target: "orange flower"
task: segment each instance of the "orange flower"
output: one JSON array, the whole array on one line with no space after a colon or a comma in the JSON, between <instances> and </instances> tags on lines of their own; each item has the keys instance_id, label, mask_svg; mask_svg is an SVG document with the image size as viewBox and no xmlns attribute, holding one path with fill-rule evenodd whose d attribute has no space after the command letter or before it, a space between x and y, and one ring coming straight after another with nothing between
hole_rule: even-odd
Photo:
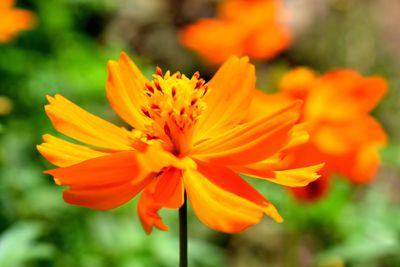
<instances>
[{"instance_id":1,"label":"orange flower","mask_svg":"<svg viewBox=\"0 0 400 267\"><path fill-rule=\"evenodd\" d=\"M224 61L231 55L247 55L255 59L271 59L290 45L292 37L288 27L282 22L283 18L283 9L281 1L277 0L225 0L219 7L218 14L216 19L203 19L183 29L181 33L181 40L184 45L200 54L205 60L212 64L218 64Z\"/></svg>"},{"instance_id":2,"label":"orange flower","mask_svg":"<svg viewBox=\"0 0 400 267\"><path fill-rule=\"evenodd\" d=\"M273 101L275 106L283 106L295 99L302 99L304 103L302 115L302 121L306 122L311 137L310 142L296 148L292 156L295 155L291 166L316 163L323 160L326 164L321 171L322 177L305 188L294 188L294 193L299 199L308 200L313 200L322 196L328 191L329 179L332 173L338 173L345 176L351 181L357 183L365 183L370 181L374 176L380 163L378 151L386 142L386 135L382 127L373 117L368 114L376 105L386 92L387 88L385 80L378 76L364 77L352 70L336 70L319 77L312 71L306 68L298 68L285 75L282 80L280 86L282 93L272 96L264 96L263 100L258 99L258 106L262 107ZM270 113L270 108L265 112Z\"/></svg>"},{"instance_id":3,"label":"orange flower","mask_svg":"<svg viewBox=\"0 0 400 267\"><path fill-rule=\"evenodd\" d=\"M1 0L0 3L0 43L7 42L13 39L18 32L20 31L29 29L33 27L34 19L32 13L28 11L19 9L13 9L14 0Z\"/></svg>"},{"instance_id":4,"label":"orange flower","mask_svg":"<svg viewBox=\"0 0 400 267\"><path fill-rule=\"evenodd\" d=\"M274 113L245 123L241 123L251 102L255 86L255 69L246 58L231 57L207 84L196 72L190 79L179 72L173 74L157 69L153 81L148 81L126 54L122 53L118 62L110 61L108 65L107 96L115 112L134 129L128 130L105 121L85 111L60 95L48 97L49 103L44 109L58 131L89 146L75 144L50 135L44 135L44 143L38 146L40 153L59 168L45 172L54 176L56 184L70 187L64 191L64 200L70 204L103 210L118 207L142 192L138 205L138 212L146 232L150 233L153 226L163 230L168 229L156 212L161 208L177 209L183 204L185 191L195 213L208 226L224 232L237 232L259 222L265 213L280 223L281 218L274 206L237 174L240 172L287 186L304 186L318 178L316 172L322 165L286 170L281 168L280 163L284 150L305 142L307 135L303 130L295 128L298 117L299 101L294 102Z\"/></svg>"}]
</instances>

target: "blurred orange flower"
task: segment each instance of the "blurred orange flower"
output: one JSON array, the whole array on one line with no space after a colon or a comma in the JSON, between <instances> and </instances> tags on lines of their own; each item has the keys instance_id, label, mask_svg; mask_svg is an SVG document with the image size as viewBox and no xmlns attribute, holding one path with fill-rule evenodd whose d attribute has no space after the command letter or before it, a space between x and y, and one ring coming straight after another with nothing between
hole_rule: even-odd
<instances>
[{"instance_id":1,"label":"blurred orange flower","mask_svg":"<svg viewBox=\"0 0 400 267\"><path fill-rule=\"evenodd\" d=\"M298 68L285 75L281 81L280 88L282 92L275 95L265 95L257 100L258 106L257 111L264 109L267 114L276 109L276 107L283 106L295 99L300 99L304 101L302 120L306 123L310 136L310 142L296 148L293 152L294 160L290 166L294 167L298 165L317 163L323 160L326 164L320 172L322 177L306 187L293 189L294 194L298 199L307 200L314 200L324 195L329 187L330 176L334 173L339 173L355 183L368 183L374 176L380 163L378 151L386 142L387 137L382 127L369 113L376 105L386 92L387 85L384 79L376 76L364 77L352 70L343 69L329 72L325 75L319 76L311 70L306 68ZM268 110L264 107L270 103Z\"/></svg>"},{"instance_id":2,"label":"blurred orange flower","mask_svg":"<svg viewBox=\"0 0 400 267\"><path fill-rule=\"evenodd\" d=\"M181 31L181 40L184 45L200 54L205 60L212 64L218 64L224 61L231 55L246 55L255 59L271 59L291 44L292 36L285 22L285 11L280 0L225 0L220 5L215 19L203 19L188 26Z\"/></svg>"},{"instance_id":3,"label":"blurred orange flower","mask_svg":"<svg viewBox=\"0 0 400 267\"><path fill-rule=\"evenodd\" d=\"M251 102L255 88L255 69L246 58L231 57L207 84L196 72L190 79L179 72L173 74L157 69L153 81L148 81L126 54L122 53L118 62L110 61L108 65L107 96L115 112L131 126L133 130L118 127L87 112L60 95L48 98L49 103L44 109L58 131L88 146L72 143L47 134L38 149L47 160L59 167L45 172L54 176L55 183L69 187L63 194L65 201L71 204L102 210L118 207L142 192L138 205L138 212L146 232L150 233L153 226L163 230L168 229L156 212L161 208L178 209L183 203L185 190L196 215L209 227L225 232L237 232L259 222L265 213L280 223L282 219L275 207L239 176L239 172L287 186L304 186L318 178L316 171L321 168L321 164L295 169L283 169L280 163L285 150L305 142L308 136L305 131L296 127L299 116L299 101L294 101L275 113L241 124Z\"/></svg>"},{"instance_id":4,"label":"blurred orange flower","mask_svg":"<svg viewBox=\"0 0 400 267\"><path fill-rule=\"evenodd\" d=\"M26 30L32 28L34 23L34 18L32 13L28 11L14 8L13 7L15 0L1 0L0 3L0 43L11 41L19 31Z\"/></svg>"}]
</instances>

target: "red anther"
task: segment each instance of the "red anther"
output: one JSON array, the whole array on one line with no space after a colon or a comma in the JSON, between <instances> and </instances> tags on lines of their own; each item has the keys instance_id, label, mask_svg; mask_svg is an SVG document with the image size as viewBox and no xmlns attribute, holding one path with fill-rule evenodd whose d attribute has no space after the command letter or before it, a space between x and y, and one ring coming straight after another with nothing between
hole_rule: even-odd
<instances>
[{"instance_id":1,"label":"red anther","mask_svg":"<svg viewBox=\"0 0 400 267\"><path fill-rule=\"evenodd\" d=\"M154 93L154 89L150 83L146 83L145 85L146 89L150 91L152 93Z\"/></svg>"},{"instance_id":2,"label":"red anther","mask_svg":"<svg viewBox=\"0 0 400 267\"><path fill-rule=\"evenodd\" d=\"M168 125L166 123L164 126L164 131L167 136L171 137L171 131Z\"/></svg>"},{"instance_id":3,"label":"red anther","mask_svg":"<svg viewBox=\"0 0 400 267\"><path fill-rule=\"evenodd\" d=\"M198 100L199 99L196 98L192 99L192 100L190 104L192 106L196 104Z\"/></svg>"},{"instance_id":4,"label":"red anther","mask_svg":"<svg viewBox=\"0 0 400 267\"><path fill-rule=\"evenodd\" d=\"M148 134L146 137L147 137L147 140L154 140L159 138L155 136L152 136Z\"/></svg>"},{"instance_id":5,"label":"red anther","mask_svg":"<svg viewBox=\"0 0 400 267\"><path fill-rule=\"evenodd\" d=\"M156 74L160 76L163 76L163 73L161 68L157 66L156 69Z\"/></svg>"},{"instance_id":6,"label":"red anther","mask_svg":"<svg viewBox=\"0 0 400 267\"><path fill-rule=\"evenodd\" d=\"M197 71L193 74L193 78L194 77L197 79L199 79L200 75L201 74Z\"/></svg>"},{"instance_id":7,"label":"red anther","mask_svg":"<svg viewBox=\"0 0 400 267\"><path fill-rule=\"evenodd\" d=\"M166 168L165 166L163 169L156 174L156 177L159 177L160 176L165 172Z\"/></svg>"},{"instance_id":8,"label":"red anther","mask_svg":"<svg viewBox=\"0 0 400 267\"><path fill-rule=\"evenodd\" d=\"M176 78L179 79L183 78L182 77L182 74L179 72L176 73Z\"/></svg>"},{"instance_id":9,"label":"red anther","mask_svg":"<svg viewBox=\"0 0 400 267\"><path fill-rule=\"evenodd\" d=\"M149 111L147 110L143 107L142 106L141 110L143 113L145 115L150 118L151 118Z\"/></svg>"},{"instance_id":10,"label":"red anther","mask_svg":"<svg viewBox=\"0 0 400 267\"><path fill-rule=\"evenodd\" d=\"M203 84L204 82L205 81L201 79L199 80L198 80L195 86L195 89L199 89Z\"/></svg>"},{"instance_id":11,"label":"red anther","mask_svg":"<svg viewBox=\"0 0 400 267\"><path fill-rule=\"evenodd\" d=\"M180 115L182 116L185 112L185 108L183 107L180 111Z\"/></svg>"},{"instance_id":12,"label":"red anther","mask_svg":"<svg viewBox=\"0 0 400 267\"><path fill-rule=\"evenodd\" d=\"M202 96L203 96L207 93L208 89L208 86L206 85L203 87L204 91Z\"/></svg>"},{"instance_id":13,"label":"red anther","mask_svg":"<svg viewBox=\"0 0 400 267\"><path fill-rule=\"evenodd\" d=\"M171 94L174 99L176 95L176 89L177 88L173 87L172 88Z\"/></svg>"},{"instance_id":14,"label":"red anther","mask_svg":"<svg viewBox=\"0 0 400 267\"><path fill-rule=\"evenodd\" d=\"M157 105L153 103L151 105L152 110L153 109L159 109L161 108Z\"/></svg>"},{"instance_id":15,"label":"red anther","mask_svg":"<svg viewBox=\"0 0 400 267\"><path fill-rule=\"evenodd\" d=\"M162 89L158 81L156 80L155 79L154 84L155 86L158 91L162 92Z\"/></svg>"}]
</instances>

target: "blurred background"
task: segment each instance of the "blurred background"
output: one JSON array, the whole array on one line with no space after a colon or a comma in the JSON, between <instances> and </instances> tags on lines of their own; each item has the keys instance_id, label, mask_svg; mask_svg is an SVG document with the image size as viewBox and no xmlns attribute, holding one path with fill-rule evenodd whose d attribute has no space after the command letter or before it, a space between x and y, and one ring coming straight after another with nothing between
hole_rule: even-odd
<instances>
[{"instance_id":1,"label":"blurred background","mask_svg":"<svg viewBox=\"0 0 400 267\"><path fill-rule=\"evenodd\" d=\"M218 0L17 0L17 7L32 11L36 17L36 25L32 30L21 32L13 41L0 44L0 267L38 266L71 267L106 267L178 266L178 234L177 211L165 210L161 212L170 228L169 232L154 231L150 236L146 236L136 214L136 199L113 211L95 211L65 204L62 199L62 188L55 186L51 178L41 172L52 167L39 154L35 148L44 133L56 133L44 112L45 95L60 93L87 110L109 120L123 125L108 105L105 94L106 60L117 58L121 50L126 50L148 76L153 73L156 65L174 71L179 70L189 75L198 69L203 77L210 77L216 68L202 63L198 56L181 45L178 38L179 28L200 18L214 16ZM348 67L356 69L366 75L377 74L385 77L389 83L389 91L374 113L390 135L390 142L382 152L382 166L374 182L364 186L355 186L337 176L327 197L317 203L299 204L282 187L267 183L254 181L256 188L276 205L285 220L284 224L278 224L267 218L261 223L237 235L226 235L207 228L193 214L189 213L189 250L190 266L218 267L305 266L338 267L344 266L381 267L400 266L400 108L400 2L396 0L307 0L287 0L294 40L291 47L269 62L256 61L259 87L273 92L283 73L294 66L305 65L322 72L336 68Z\"/></svg>"}]
</instances>

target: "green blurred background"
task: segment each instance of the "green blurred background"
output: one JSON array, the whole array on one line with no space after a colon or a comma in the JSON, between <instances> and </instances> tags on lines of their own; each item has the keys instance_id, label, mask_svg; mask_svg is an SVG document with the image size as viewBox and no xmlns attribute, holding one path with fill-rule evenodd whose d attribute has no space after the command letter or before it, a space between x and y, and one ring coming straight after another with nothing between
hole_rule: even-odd
<instances>
[{"instance_id":1,"label":"green blurred background","mask_svg":"<svg viewBox=\"0 0 400 267\"><path fill-rule=\"evenodd\" d=\"M201 64L199 59L180 45L177 36L180 27L201 17L212 16L215 12L216 0L19 0L17 6L34 11L39 24L33 30L24 32L14 41L0 46L0 267L39 266L72 267L106 267L178 266L178 236L177 211L166 210L161 212L170 228L169 232L156 231L146 237L136 214L136 200L113 211L95 211L67 205L62 200L61 188L54 185L51 177L41 173L51 167L36 151L35 145L41 143L41 134L55 132L44 113L45 95L60 93L91 112L117 123L122 123L111 110L105 97L106 61L117 58L121 50L127 51L147 74L152 73L156 65L175 71L180 70L190 75L197 69L207 78L216 70ZM400 4L398 0L363 1L351 0L292 0L287 2L292 13L292 25L296 38L292 47L270 63L256 62L258 71L258 87L273 91L282 74L292 66L307 65L321 72L340 67L352 67L366 74L380 74L389 80L390 91L374 112L390 135L390 144L382 151L383 165L374 182L366 186L354 186L337 177L327 198L315 204L299 204L281 187L263 182L252 183L276 205L285 219L285 223L277 224L266 218L262 223L236 235L225 235L209 229L198 221L193 214L189 213L189 256L192 267L320 266L324 267L355 266L365 267L386 266L400 266L400 152L399 148L400 138L400 51Z\"/></svg>"}]
</instances>

